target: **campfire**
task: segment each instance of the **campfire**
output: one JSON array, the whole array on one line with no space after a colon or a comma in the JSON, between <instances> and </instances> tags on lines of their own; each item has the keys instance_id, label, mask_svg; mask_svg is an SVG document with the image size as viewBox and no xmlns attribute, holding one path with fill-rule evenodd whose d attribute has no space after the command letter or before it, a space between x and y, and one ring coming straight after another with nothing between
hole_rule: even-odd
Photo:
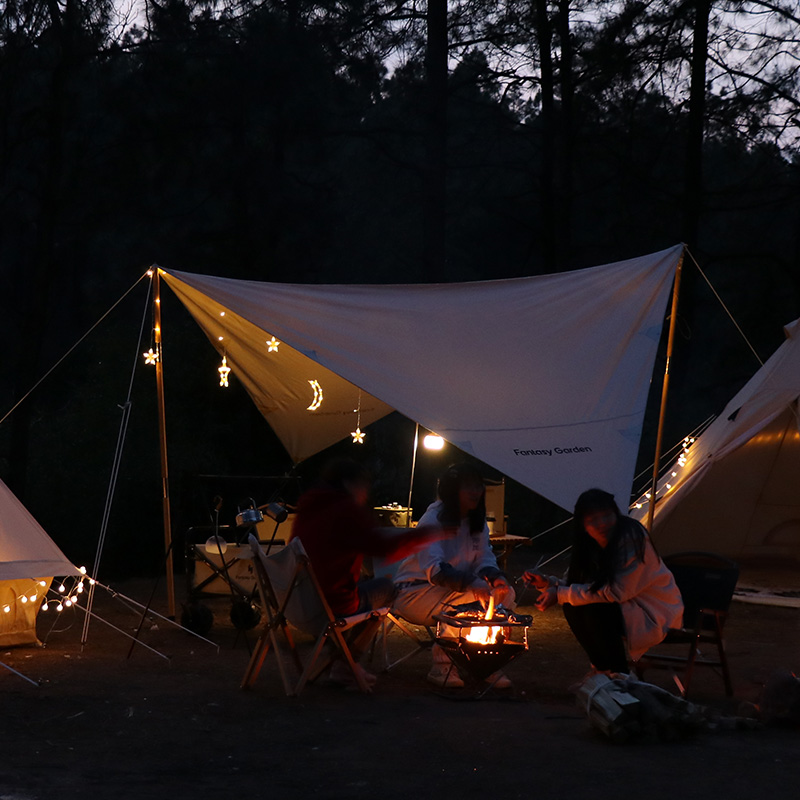
<instances>
[{"instance_id":1,"label":"campfire","mask_svg":"<svg viewBox=\"0 0 800 800\"><path fill-rule=\"evenodd\" d=\"M492 597L485 611L478 603L454 606L451 613L436 615L437 625L436 641L447 653L457 667L475 680L480 681L502 668L528 648L527 631L532 622L531 616L517 614L501 606L496 606ZM521 640L513 640L514 634L518 634Z\"/></svg>"}]
</instances>

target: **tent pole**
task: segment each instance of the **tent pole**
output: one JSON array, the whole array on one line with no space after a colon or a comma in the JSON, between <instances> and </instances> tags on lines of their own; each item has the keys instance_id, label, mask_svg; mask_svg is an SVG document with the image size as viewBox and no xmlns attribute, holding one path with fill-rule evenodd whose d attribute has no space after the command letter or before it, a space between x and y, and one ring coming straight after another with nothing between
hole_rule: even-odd
<instances>
[{"instance_id":1,"label":"tent pole","mask_svg":"<svg viewBox=\"0 0 800 800\"><path fill-rule=\"evenodd\" d=\"M680 284L684 257L685 248L677 264L674 280L667 345L666 359L658 424L650 497L647 520L647 531L652 531L655 508L665 417L669 383L670 361L672 356L677 319L677 314Z\"/></svg>"},{"instance_id":2,"label":"tent pole","mask_svg":"<svg viewBox=\"0 0 800 800\"><path fill-rule=\"evenodd\" d=\"M415 431L412 461L407 507L407 516L408 528L411 524L411 508L413 486L417 453L419 438L419 423L415 423Z\"/></svg>"},{"instance_id":3,"label":"tent pole","mask_svg":"<svg viewBox=\"0 0 800 800\"><path fill-rule=\"evenodd\" d=\"M163 371L163 353L161 329L160 286L160 270L157 266L154 271L154 340L158 357L155 362L157 390L162 492L162 505L165 551L165 561L169 618L174 619L176 615L171 528L170 497L169 492L165 409Z\"/></svg>"}]
</instances>

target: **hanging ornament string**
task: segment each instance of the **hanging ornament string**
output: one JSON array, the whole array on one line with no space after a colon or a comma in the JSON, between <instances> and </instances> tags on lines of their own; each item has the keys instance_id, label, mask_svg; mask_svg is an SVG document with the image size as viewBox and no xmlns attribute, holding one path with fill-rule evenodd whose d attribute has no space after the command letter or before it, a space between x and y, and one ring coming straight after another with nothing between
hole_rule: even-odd
<instances>
[{"instance_id":1,"label":"hanging ornament string","mask_svg":"<svg viewBox=\"0 0 800 800\"><path fill-rule=\"evenodd\" d=\"M226 352L223 352L222 362L220 367L218 369L220 384L219 382L220 387L229 387L229 383L228 379L231 369L227 364Z\"/></svg>"},{"instance_id":2,"label":"hanging ornament string","mask_svg":"<svg viewBox=\"0 0 800 800\"><path fill-rule=\"evenodd\" d=\"M357 416L357 426L355 431L351 432L351 436L353 437L353 443L363 444L365 435L360 429L361 417L361 406L362 394L361 389L359 389L358 398L358 405L356 410Z\"/></svg>"}]
</instances>

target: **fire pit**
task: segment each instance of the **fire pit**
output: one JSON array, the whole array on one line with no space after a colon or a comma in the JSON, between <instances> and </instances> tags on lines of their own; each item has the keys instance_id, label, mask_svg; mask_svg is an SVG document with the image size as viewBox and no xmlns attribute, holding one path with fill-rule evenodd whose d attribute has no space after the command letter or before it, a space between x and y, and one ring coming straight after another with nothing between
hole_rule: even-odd
<instances>
[{"instance_id":1,"label":"fire pit","mask_svg":"<svg viewBox=\"0 0 800 800\"><path fill-rule=\"evenodd\" d=\"M436 643L442 647L459 670L476 681L482 681L504 667L520 654L528 649L527 630L532 623L531 615L520 615L500 606L496 607L491 600L486 611L477 603L453 606L450 613L435 615L437 623Z\"/></svg>"}]
</instances>

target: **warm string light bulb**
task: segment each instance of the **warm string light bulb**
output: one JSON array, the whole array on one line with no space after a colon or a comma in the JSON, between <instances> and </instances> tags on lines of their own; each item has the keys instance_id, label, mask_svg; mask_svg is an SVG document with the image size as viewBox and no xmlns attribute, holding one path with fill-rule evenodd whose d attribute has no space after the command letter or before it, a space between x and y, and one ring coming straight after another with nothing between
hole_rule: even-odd
<instances>
[{"instance_id":1,"label":"warm string light bulb","mask_svg":"<svg viewBox=\"0 0 800 800\"><path fill-rule=\"evenodd\" d=\"M159 359L159 353L151 347L147 352L143 353L146 365L156 365L156 363Z\"/></svg>"},{"instance_id":2,"label":"warm string light bulb","mask_svg":"<svg viewBox=\"0 0 800 800\"><path fill-rule=\"evenodd\" d=\"M359 388L358 401L358 405L356 410L357 416L357 426L355 431L351 432L351 436L353 437L353 443L359 444L363 444L365 435L360 429L361 401L361 391Z\"/></svg>"},{"instance_id":3,"label":"warm string light bulb","mask_svg":"<svg viewBox=\"0 0 800 800\"><path fill-rule=\"evenodd\" d=\"M220 377L220 387L229 387L229 380L228 380L231 369L227 364L226 355L223 355L222 362L221 366L217 369Z\"/></svg>"},{"instance_id":4,"label":"warm string light bulb","mask_svg":"<svg viewBox=\"0 0 800 800\"><path fill-rule=\"evenodd\" d=\"M312 402L306 409L310 411L315 411L321 406L323 399L323 391L321 386L317 380L309 380L308 382L313 389L314 395Z\"/></svg>"}]
</instances>

